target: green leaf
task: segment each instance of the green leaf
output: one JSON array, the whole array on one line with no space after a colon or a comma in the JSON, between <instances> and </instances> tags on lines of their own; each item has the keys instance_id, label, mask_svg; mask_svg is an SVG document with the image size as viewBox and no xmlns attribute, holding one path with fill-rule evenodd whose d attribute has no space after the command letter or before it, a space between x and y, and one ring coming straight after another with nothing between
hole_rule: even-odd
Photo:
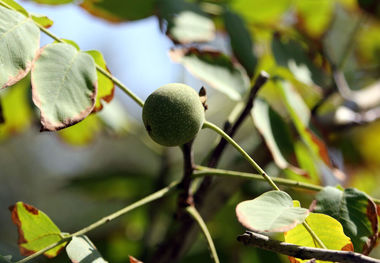
<instances>
[{"instance_id":1,"label":"green leaf","mask_svg":"<svg viewBox=\"0 0 380 263\"><path fill-rule=\"evenodd\" d=\"M99 72L97 70L97 74L98 84L97 83L98 90L94 110L96 112L102 109L103 107L102 101L107 103L111 102L114 96L115 85L114 84L111 80ZM104 59L102 53L96 50L85 51L88 54L94 59L95 63L108 72L109 72Z\"/></svg>"},{"instance_id":2,"label":"green leaf","mask_svg":"<svg viewBox=\"0 0 380 263\"><path fill-rule=\"evenodd\" d=\"M17 226L19 235L18 242L21 254L27 256L32 254L52 244L62 240L61 232L59 229L46 214L32 206L22 202L18 202L9 208L12 215L12 221ZM51 249L44 253L44 255L50 258L55 257L65 245L67 243L63 243Z\"/></svg>"},{"instance_id":3,"label":"green leaf","mask_svg":"<svg viewBox=\"0 0 380 263\"><path fill-rule=\"evenodd\" d=\"M100 131L102 126L98 116L96 115L90 115L82 121L74 125L59 131L58 132L59 137L65 142L72 145L81 146L86 145L93 141L96 137Z\"/></svg>"},{"instance_id":4,"label":"green leaf","mask_svg":"<svg viewBox=\"0 0 380 263\"><path fill-rule=\"evenodd\" d=\"M235 0L231 1L231 5L232 9L241 14L247 21L255 23L274 23L282 18L285 12L291 5L292 0L254 0L256 1L248 0Z\"/></svg>"},{"instance_id":5,"label":"green leaf","mask_svg":"<svg viewBox=\"0 0 380 263\"><path fill-rule=\"evenodd\" d=\"M31 15L34 22L38 23L39 24L45 28L48 28L52 26L54 22L46 16L44 15L36 14L32 13Z\"/></svg>"},{"instance_id":6,"label":"green leaf","mask_svg":"<svg viewBox=\"0 0 380 263\"><path fill-rule=\"evenodd\" d=\"M245 69L250 79L254 74L257 63L257 59L253 52L253 44L250 33L247 28L243 19L239 15L235 13L230 11L226 11L223 16L224 24L229 36L230 40L230 44L233 52L237 59Z\"/></svg>"},{"instance_id":7,"label":"green leaf","mask_svg":"<svg viewBox=\"0 0 380 263\"><path fill-rule=\"evenodd\" d=\"M184 44L195 42L205 42L212 41L215 37L215 26L212 20L206 16L192 11L185 10L175 16L170 22L168 26L167 34L175 43L179 43Z\"/></svg>"},{"instance_id":8,"label":"green leaf","mask_svg":"<svg viewBox=\"0 0 380 263\"><path fill-rule=\"evenodd\" d=\"M336 250L340 250L353 251L353 247L349 237L344 234L342 225L338 221L331 217L327 215L315 213L310 213L305 221L328 249ZM288 232L284 233L285 238L285 242L291 243L296 245L308 247L317 247L315 242L310 234L303 225L299 225L294 228ZM290 262L306 262L307 260L294 259ZM318 262L324 262L322 261L315 261Z\"/></svg>"},{"instance_id":9,"label":"green leaf","mask_svg":"<svg viewBox=\"0 0 380 263\"><path fill-rule=\"evenodd\" d=\"M266 143L272 154L274 160L278 167L284 169L290 166L290 164L286 158L294 152L293 143L290 132L289 128L285 122L279 114L273 110L270 106L265 100L261 99L255 99L254 107L251 113L255 124L257 128L261 134L264 138Z\"/></svg>"},{"instance_id":10,"label":"green leaf","mask_svg":"<svg viewBox=\"0 0 380 263\"><path fill-rule=\"evenodd\" d=\"M295 3L297 15L297 24L300 29L308 35L314 38L320 38L325 31L331 21L331 19L333 16L334 2L330 0L308 1L301 0L297 0Z\"/></svg>"},{"instance_id":11,"label":"green leaf","mask_svg":"<svg viewBox=\"0 0 380 263\"><path fill-rule=\"evenodd\" d=\"M105 1L93 0L85 0L81 2L80 6L88 12L93 15L101 18L111 22L117 22L130 21L142 19L150 16L154 14L155 8L155 4L156 0L141 0L137 2L134 0L109 0Z\"/></svg>"},{"instance_id":12,"label":"green leaf","mask_svg":"<svg viewBox=\"0 0 380 263\"><path fill-rule=\"evenodd\" d=\"M328 79L326 75L323 70L315 65L309 57L306 50L298 41L292 40L285 41L280 38L280 36L275 35L272 40L272 51L275 58L277 64L284 67L288 68L292 73L297 80L304 83L308 85L312 85L314 83L322 87L326 85Z\"/></svg>"},{"instance_id":13,"label":"green leaf","mask_svg":"<svg viewBox=\"0 0 380 263\"><path fill-rule=\"evenodd\" d=\"M23 7L13 0L4 0L2 1L6 3L6 4L10 6L22 14L27 17L29 16L29 14Z\"/></svg>"},{"instance_id":14,"label":"green leaf","mask_svg":"<svg viewBox=\"0 0 380 263\"><path fill-rule=\"evenodd\" d=\"M67 254L71 261L74 263L80 262L81 263L106 263L108 262L104 260L99 252L94 245L87 236L83 235L79 236L74 236L67 246L66 249Z\"/></svg>"},{"instance_id":15,"label":"green leaf","mask_svg":"<svg viewBox=\"0 0 380 263\"><path fill-rule=\"evenodd\" d=\"M41 122L43 130L47 130L54 131L68 127L84 119L94 108L97 90L97 81L95 64L91 56L83 52L77 51L72 45L62 43L56 44L49 44L41 49L39 57L35 63L32 72L32 85L33 101L40 110L41 116Z\"/></svg>"},{"instance_id":16,"label":"green leaf","mask_svg":"<svg viewBox=\"0 0 380 263\"><path fill-rule=\"evenodd\" d=\"M314 211L320 213L326 214L336 219L342 224L344 231L352 240L355 250L360 253L368 254L375 244L378 230L378 223L376 207L375 203L364 193L354 188L349 188L342 191L333 187L326 187L318 193L316 197L317 202Z\"/></svg>"},{"instance_id":17,"label":"green leaf","mask_svg":"<svg viewBox=\"0 0 380 263\"><path fill-rule=\"evenodd\" d=\"M39 47L40 31L31 19L15 11L0 6L0 63L1 67L0 74L0 89L13 85L27 75L31 68L32 62L35 57Z\"/></svg>"},{"instance_id":18,"label":"green leaf","mask_svg":"<svg viewBox=\"0 0 380 263\"><path fill-rule=\"evenodd\" d=\"M171 51L171 57L173 61L180 63L191 73L208 84L212 87L227 95L234 100L241 100L242 97L248 89L250 84L249 79L244 69L240 65L232 63L231 59L222 53L217 51L205 50L199 50L195 48L184 49L176 49Z\"/></svg>"},{"instance_id":19,"label":"green leaf","mask_svg":"<svg viewBox=\"0 0 380 263\"><path fill-rule=\"evenodd\" d=\"M317 167L320 175L322 175L324 180L330 183L336 183L337 179L342 180L344 176L342 172L334 168L330 159L327 147L323 140L318 137L309 127L310 115L310 111L300 95L298 94L288 82L280 80L276 80L275 83L285 103L286 107L300 137L307 147L310 155Z\"/></svg>"},{"instance_id":20,"label":"green leaf","mask_svg":"<svg viewBox=\"0 0 380 263\"><path fill-rule=\"evenodd\" d=\"M0 96L2 102L2 106L4 121L3 123L0 123L0 140L5 139L10 136L24 131L30 127L33 115L32 106L29 100L30 92L30 73L25 78L3 91Z\"/></svg>"},{"instance_id":21,"label":"green leaf","mask_svg":"<svg viewBox=\"0 0 380 263\"><path fill-rule=\"evenodd\" d=\"M288 231L304 221L310 212L306 209L298 207L294 207L292 198L286 193L282 191L269 191L252 200L242 202L237 205L236 210L236 214L239 222L245 227L250 230L260 232L283 232Z\"/></svg>"}]
</instances>

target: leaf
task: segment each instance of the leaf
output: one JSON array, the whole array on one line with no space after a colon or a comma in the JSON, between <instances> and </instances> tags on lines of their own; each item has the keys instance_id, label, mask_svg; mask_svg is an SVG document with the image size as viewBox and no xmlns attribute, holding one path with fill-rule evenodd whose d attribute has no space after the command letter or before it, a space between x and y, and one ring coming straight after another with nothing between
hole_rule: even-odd
<instances>
[{"instance_id":1,"label":"leaf","mask_svg":"<svg viewBox=\"0 0 380 263\"><path fill-rule=\"evenodd\" d=\"M283 232L288 231L293 228L298 224L302 223L310 212L306 209L298 207L294 207L292 198L285 192L276 190L267 192L252 200L242 202L237 205L236 210L236 214L239 222L245 227L250 230L260 232Z\"/></svg>"},{"instance_id":2,"label":"leaf","mask_svg":"<svg viewBox=\"0 0 380 263\"><path fill-rule=\"evenodd\" d=\"M117 22L130 21L142 19L150 16L154 14L155 4L156 0L144 0L136 2L135 0L125 0L121 1L117 0L109 0L105 1L93 0L85 0L81 2L80 6L88 12L93 15L111 22Z\"/></svg>"},{"instance_id":3,"label":"leaf","mask_svg":"<svg viewBox=\"0 0 380 263\"><path fill-rule=\"evenodd\" d=\"M130 263L143 263L143 262L137 259L132 256L129 256Z\"/></svg>"},{"instance_id":4,"label":"leaf","mask_svg":"<svg viewBox=\"0 0 380 263\"><path fill-rule=\"evenodd\" d=\"M22 14L27 17L29 16L29 14L23 7L13 0L1 0L4 2L8 5L10 6Z\"/></svg>"},{"instance_id":5,"label":"leaf","mask_svg":"<svg viewBox=\"0 0 380 263\"><path fill-rule=\"evenodd\" d=\"M17 12L0 6L0 63L1 67L0 76L0 89L13 85L27 75L31 68L32 62L35 57L39 47L40 33L39 29L30 18L28 18Z\"/></svg>"},{"instance_id":6,"label":"leaf","mask_svg":"<svg viewBox=\"0 0 380 263\"><path fill-rule=\"evenodd\" d=\"M24 131L30 127L32 121L33 113L32 106L29 100L30 92L30 73L26 77L11 87L7 88L0 96L2 103L4 122L0 124L0 140L4 139L11 135L17 134Z\"/></svg>"},{"instance_id":7,"label":"leaf","mask_svg":"<svg viewBox=\"0 0 380 263\"><path fill-rule=\"evenodd\" d=\"M111 102L114 96L115 85L114 84L111 80L99 72L97 70L97 77L98 81L97 88L98 86L98 91L96 99L95 106L93 111L95 112L100 111L103 107L102 101L107 103ZM90 55L94 60L96 64L100 66L103 69L110 73L106 65L106 63L103 57L102 53L96 50L90 50L85 52Z\"/></svg>"},{"instance_id":8,"label":"leaf","mask_svg":"<svg viewBox=\"0 0 380 263\"><path fill-rule=\"evenodd\" d=\"M32 91L34 104L40 109L42 129L53 131L68 127L84 119L94 108L97 91L97 84L96 71L94 61L91 56L83 52L77 51L72 45L62 43L56 44L48 44L40 50L39 56L32 69Z\"/></svg>"},{"instance_id":9,"label":"leaf","mask_svg":"<svg viewBox=\"0 0 380 263\"><path fill-rule=\"evenodd\" d=\"M230 42L231 47L233 52L237 59L245 69L249 77L252 78L257 64L257 59L253 52L253 44L250 33L247 28L243 19L239 15L235 13L230 11L226 11L223 15L224 24L229 36Z\"/></svg>"},{"instance_id":10,"label":"leaf","mask_svg":"<svg viewBox=\"0 0 380 263\"><path fill-rule=\"evenodd\" d=\"M18 202L9 208L12 215L12 222L17 225L19 236L18 243L21 255L28 256L50 245L62 240L61 232L59 229L46 214L32 206L22 202ZM45 256L51 258L56 256L67 243L63 243L51 249L44 253Z\"/></svg>"},{"instance_id":11,"label":"leaf","mask_svg":"<svg viewBox=\"0 0 380 263\"><path fill-rule=\"evenodd\" d=\"M33 21L39 24L45 28L50 28L53 24L54 22L46 16L45 15L35 14L31 14Z\"/></svg>"},{"instance_id":12,"label":"leaf","mask_svg":"<svg viewBox=\"0 0 380 263\"><path fill-rule=\"evenodd\" d=\"M315 213L310 213L305 221L328 249L337 250L353 251L353 247L349 237L344 234L342 225L338 221L331 217L327 215ZM291 243L296 245L316 248L317 246L315 242L310 234L303 225L298 225L288 232L284 233L285 238L285 242ZM291 258L291 262L306 262L306 260L303 260ZM316 261L319 262L324 262L322 261Z\"/></svg>"},{"instance_id":13,"label":"leaf","mask_svg":"<svg viewBox=\"0 0 380 263\"><path fill-rule=\"evenodd\" d=\"M83 235L79 236L74 236L67 246L66 249L67 254L70 259L73 263L106 263L108 262L104 260L99 252L94 245L89 239L87 236Z\"/></svg>"},{"instance_id":14,"label":"leaf","mask_svg":"<svg viewBox=\"0 0 380 263\"><path fill-rule=\"evenodd\" d=\"M173 17L170 21L168 25L167 35L176 43L186 44L196 42L205 42L212 41L215 37L215 26L212 20L206 16L192 11L185 10Z\"/></svg>"},{"instance_id":15,"label":"leaf","mask_svg":"<svg viewBox=\"0 0 380 263\"><path fill-rule=\"evenodd\" d=\"M298 94L288 82L280 80L276 80L275 83L281 96L282 96L290 116L303 142L305 143L314 162L318 168L319 173L328 184L336 184L338 180L342 180L344 176L342 172L334 168L331 161L326 144L309 128L310 115L310 111L300 95Z\"/></svg>"},{"instance_id":16,"label":"leaf","mask_svg":"<svg viewBox=\"0 0 380 263\"><path fill-rule=\"evenodd\" d=\"M274 23L279 20L283 16L285 12L291 5L292 1L290 0L254 0L256 1L248 0L234 0L236 1L231 1L231 5L232 9L241 14L247 21L255 23Z\"/></svg>"},{"instance_id":17,"label":"leaf","mask_svg":"<svg viewBox=\"0 0 380 263\"><path fill-rule=\"evenodd\" d=\"M375 203L364 193L354 188L349 188L342 191L336 188L327 186L316 195L316 206L314 210L316 212L326 214L336 219L342 224L344 231L351 239L356 251L367 255L376 243L378 228L378 223L376 207Z\"/></svg>"},{"instance_id":18,"label":"leaf","mask_svg":"<svg viewBox=\"0 0 380 263\"><path fill-rule=\"evenodd\" d=\"M218 51L205 50L201 50L194 48L186 49L179 49L171 50L170 55L173 61L180 63L190 72L194 75L207 83L212 87L227 95L234 100L241 100L242 97L248 89L250 84L249 79L244 69L239 65L233 63L229 57Z\"/></svg>"},{"instance_id":19,"label":"leaf","mask_svg":"<svg viewBox=\"0 0 380 263\"><path fill-rule=\"evenodd\" d=\"M94 140L101 129L101 123L97 115L90 115L82 121L74 125L59 131L58 132L59 137L66 143L78 146L82 146L88 144Z\"/></svg>"},{"instance_id":20,"label":"leaf","mask_svg":"<svg viewBox=\"0 0 380 263\"><path fill-rule=\"evenodd\" d=\"M264 100L259 98L255 100L254 107L251 113L256 127L264 138L267 145L272 154L274 160L277 166L282 169L288 168L291 164L287 161L287 157L294 152L293 141L290 132L289 128L285 122L279 114L272 109L268 103Z\"/></svg>"},{"instance_id":21,"label":"leaf","mask_svg":"<svg viewBox=\"0 0 380 263\"><path fill-rule=\"evenodd\" d=\"M315 39L319 39L325 31L329 24L333 15L334 2L329 0L321 0L317 2L315 1L310 1L297 0L295 3L297 15L297 28L301 29L302 32L306 32L309 36Z\"/></svg>"},{"instance_id":22,"label":"leaf","mask_svg":"<svg viewBox=\"0 0 380 263\"><path fill-rule=\"evenodd\" d=\"M272 51L275 58L277 64L284 67L288 68L293 74L296 79L308 85L313 85L314 83L322 87L324 87L328 81L327 76L322 69L317 67L312 61L309 57L305 48L298 41L292 40L285 41L280 38L280 36L275 35L272 40Z\"/></svg>"}]
</instances>

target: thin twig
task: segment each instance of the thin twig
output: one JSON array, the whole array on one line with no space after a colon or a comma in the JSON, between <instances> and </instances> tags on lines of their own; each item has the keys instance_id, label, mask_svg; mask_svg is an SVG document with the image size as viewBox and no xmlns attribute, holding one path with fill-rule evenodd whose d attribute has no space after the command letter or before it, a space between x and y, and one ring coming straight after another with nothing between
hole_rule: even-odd
<instances>
[{"instance_id":1,"label":"thin twig","mask_svg":"<svg viewBox=\"0 0 380 263\"><path fill-rule=\"evenodd\" d=\"M353 263L380 263L380 260L375 259L361 254L350 251L345 251L324 249L308 247L300 246L272 239L267 236L252 232L248 231L237 238L238 241L243 243L246 245L251 245L263 249L297 258L304 259L313 259L336 262Z\"/></svg>"},{"instance_id":2,"label":"thin twig","mask_svg":"<svg viewBox=\"0 0 380 263\"><path fill-rule=\"evenodd\" d=\"M61 240L33 254L15 263L24 263L41 255L51 249L66 241L70 240L72 237L77 236L83 235L90 231L115 219L137 208L154 201L161 198L165 196L172 191L176 189L180 182L176 180L166 187L143 198L138 201L127 206L110 215L106 216L92 224L74 233L67 236Z\"/></svg>"},{"instance_id":3,"label":"thin twig","mask_svg":"<svg viewBox=\"0 0 380 263\"><path fill-rule=\"evenodd\" d=\"M186 209L186 210L192 217L197 223L201 229L208 243L209 248L210 250L211 256L215 263L219 263L219 259L217 254L216 249L211 236L205 223L201 216L194 206L188 206Z\"/></svg>"},{"instance_id":4,"label":"thin twig","mask_svg":"<svg viewBox=\"0 0 380 263\"><path fill-rule=\"evenodd\" d=\"M184 172L182 180L179 186L181 190L181 192L179 196L179 202L178 204L180 208L183 208L193 204L193 197L191 193L190 194L190 189L195 163L194 165L194 160L192 147L193 141L191 141L181 146L181 149L183 153L184 167Z\"/></svg>"}]
</instances>

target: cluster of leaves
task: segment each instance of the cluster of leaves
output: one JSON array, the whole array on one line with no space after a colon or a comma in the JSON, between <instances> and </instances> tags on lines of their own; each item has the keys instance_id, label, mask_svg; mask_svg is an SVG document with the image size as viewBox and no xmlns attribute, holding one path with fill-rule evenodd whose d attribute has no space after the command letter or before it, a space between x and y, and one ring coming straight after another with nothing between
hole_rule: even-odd
<instances>
[{"instance_id":1,"label":"cluster of leaves","mask_svg":"<svg viewBox=\"0 0 380 263\"><path fill-rule=\"evenodd\" d=\"M337 130L372 121L378 118L366 119L365 114L380 107L379 84L368 85L378 78L380 42L376 33L380 31L378 21L380 6L376 1L325 0L316 2L282 0L250 1L246 0L220 1L149 0L137 4L133 1L102 1L84 0L78 5L92 14L112 22L132 21L156 15L163 30L176 46L169 52L172 60L183 65L190 73L227 97L239 109L250 90L250 82L263 69L272 76L257 98L250 116L270 153L279 173L290 179L310 183L335 185L351 179L351 175L344 171L328 147L333 144L345 143L344 139L334 139ZM96 69L107 70L103 57L98 51L82 51L71 40L39 47L40 30L53 24L48 18L30 14L12 0L1 0L19 12L0 6L0 65L0 87L14 86L1 93L2 116L5 121L0 127L1 133L12 133L26 128L32 114L28 99L30 85L34 103L40 111L42 130L56 131L63 129L61 135L70 138L80 136L79 142L100 128L98 117L92 113L102 109L102 100L109 102L113 96L113 83ZM378 208L372 199L363 192L353 188L345 189L326 187L317 194L309 210L302 207L283 191L268 192L252 200L239 203L236 212L239 222L249 230L261 232L281 232L286 242L309 247L317 247L312 236L300 223L306 222L328 249L354 251L368 255L376 244L379 236ZM19 228L19 246L23 255L29 255L56 242L62 242L59 246L46 252L46 256L56 256L69 236L61 232L45 214L29 205L20 202L11 208L13 221ZM66 249L73 262L88 257L100 258L93 246L83 235L72 239ZM231 51L227 54L206 45L217 37L218 32L223 32ZM362 38L355 43L355 52L351 52L355 36L365 33L374 36L370 40ZM71 0L35 0L44 4L69 4ZM18 106L18 119L9 110L16 102ZM361 28L363 17L367 18L365 30ZM42 226L37 232L35 226ZM295 263L301 260L291 259Z\"/></svg>"}]
</instances>

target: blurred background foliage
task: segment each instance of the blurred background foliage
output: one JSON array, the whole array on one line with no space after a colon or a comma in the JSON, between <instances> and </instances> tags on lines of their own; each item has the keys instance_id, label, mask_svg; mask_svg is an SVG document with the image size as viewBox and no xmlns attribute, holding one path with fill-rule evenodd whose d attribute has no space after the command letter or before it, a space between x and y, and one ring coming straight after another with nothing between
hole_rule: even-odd
<instances>
[{"instance_id":1,"label":"blurred background foliage","mask_svg":"<svg viewBox=\"0 0 380 263\"><path fill-rule=\"evenodd\" d=\"M186 82L198 90L205 85L208 96L206 117L220 126L228 119L234 119L252 83L261 70L287 81L283 86L271 80L259 91L260 102L236 135L237 141L254 156L266 153L268 161L263 162L269 174L324 185L342 185L346 187L356 187L374 197L380 198L380 121L380 26L380 2L375 0L145 0L138 1L125 0L37 0L20 2L25 8L48 15L55 23L51 30L75 41L83 48L98 49L103 53L109 70L126 82L129 88L144 98L155 89L168 82ZM152 142L144 131L140 116L142 110L117 90L111 102L102 101L103 109L74 126L55 133L39 132L39 115L31 101L30 81L28 75L24 80L0 93L0 111L2 118L0 126L0 210L0 254L12 254L14 258L19 258L16 229L12 224L7 207L20 200L33 205L46 212L63 231L72 232L168 184L182 175L182 155L178 148L163 148ZM173 218L176 206L176 197L172 196L134 211L120 219L94 231L88 235L109 262L127 262L129 254L141 259L147 258L164 238ZM235 219L235 206L240 201L253 198L269 188L265 184L252 181L243 181L232 193L228 201L208 223L222 262L288 262L286 257L242 246L235 239L244 230ZM201 131L194 145L196 163L201 164L217 141L217 137L208 131ZM208 251L204 240L200 237L181 262L209 262ZM251 171L234 151L228 148L218 166L234 170ZM314 198L314 192L286 190L306 208ZM50 262L67 262L65 255L61 255ZM380 258L380 251L377 247L370 256ZM267 152L256 152L267 144ZM85 28L80 19L86 19ZM50 40L43 39L42 45Z\"/></svg>"}]
</instances>

